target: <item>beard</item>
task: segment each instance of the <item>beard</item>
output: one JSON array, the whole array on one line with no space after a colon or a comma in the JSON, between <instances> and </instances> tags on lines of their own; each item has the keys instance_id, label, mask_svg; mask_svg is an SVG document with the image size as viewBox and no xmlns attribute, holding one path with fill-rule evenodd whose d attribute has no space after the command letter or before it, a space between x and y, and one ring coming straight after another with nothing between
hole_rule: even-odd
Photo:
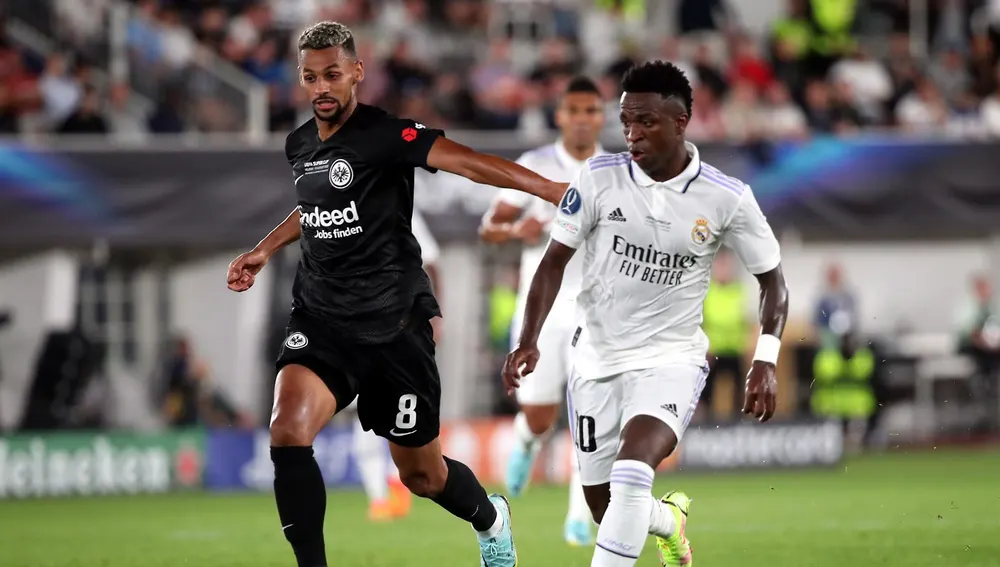
<instances>
[{"instance_id":1,"label":"beard","mask_svg":"<svg viewBox=\"0 0 1000 567\"><path fill-rule=\"evenodd\" d=\"M314 102L313 107L314 115L316 119L331 124L335 124L340 121L346 108L350 106L350 99L344 104L335 99L323 99L324 101L328 100L334 102L336 106L330 111L322 111L316 108L315 104L319 101Z\"/></svg>"}]
</instances>

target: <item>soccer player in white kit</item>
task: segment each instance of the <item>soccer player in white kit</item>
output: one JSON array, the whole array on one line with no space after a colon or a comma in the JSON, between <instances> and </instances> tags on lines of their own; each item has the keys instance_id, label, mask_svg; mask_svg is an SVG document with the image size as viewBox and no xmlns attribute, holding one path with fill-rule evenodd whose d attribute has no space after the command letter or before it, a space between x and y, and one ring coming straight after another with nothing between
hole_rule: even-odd
<instances>
[{"instance_id":1,"label":"soccer player in white kit","mask_svg":"<svg viewBox=\"0 0 1000 567\"><path fill-rule=\"evenodd\" d=\"M504 386L513 390L539 363L539 334L558 293L566 266L578 248L583 248L585 260L583 285L577 301L581 319L571 342L573 366L567 402L574 422L574 439L587 501L599 526L592 567L632 567L640 555L649 532L655 535L662 565L692 565L691 546L684 533L691 500L682 492L671 492L658 501L651 493L656 467L675 450L694 411L707 374L707 339L700 327L713 256L723 243L732 248L760 284L760 335L752 367L746 379L744 410L764 422L773 415L776 401L775 366L787 312L787 290L781 268L779 246L749 187L700 160L698 149L683 138L691 114L692 94L688 80L675 65L658 61L631 68L624 77L620 116L629 152L590 159L562 198L549 245L532 281L519 343L505 361Z\"/></svg>"},{"instance_id":2,"label":"soccer player in white kit","mask_svg":"<svg viewBox=\"0 0 1000 567\"><path fill-rule=\"evenodd\" d=\"M355 415L353 437L354 453L363 487L369 502L369 518L374 521L387 521L404 517L410 512L412 496L409 490L402 484L395 466L389 456L387 441L375 434L373 430L365 431ZM420 247L423 266L428 275L439 302L441 297L440 283L436 264L440 255L440 248L419 211L414 208L411 220L411 229ZM441 319L437 317L431 320L436 344L440 339L440 325ZM356 400L347 409L356 409Z\"/></svg>"},{"instance_id":3,"label":"soccer player in white kit","mask_svg":"<svg viewBox=\"0 0 1000 567\"><path fill-rule=\"evenodd\" d=\"M520 495L528 483L536 456L557 421L569 376L568 351L575 325L575 300L580 288L584 260L581 256L568 264L560 293L554 303L552 312L538 339L542 355L531 379L526 381L516 394L521 409L514 420L515 444L509 457L505 474L506 490L512 496ZM519 158L518 163L552 180L570 182L589 158L604 154L598 140L604 125L604 101L597 86L585 76L570 80L554 115L561 134L559 141L526 153ZM531 279L546 249L541 237L550 230L556 215L555 205L517 191L501 190L484 218L480 233L483 239L493 243L516 239L523 241L517 309L513 321L512 336L517 337ZM570 484L569 508L564 527L564 537L570 545L590 545L593 541L590 512L586 504L578 469L574 466Z\"/></svg>"}]
</instances>

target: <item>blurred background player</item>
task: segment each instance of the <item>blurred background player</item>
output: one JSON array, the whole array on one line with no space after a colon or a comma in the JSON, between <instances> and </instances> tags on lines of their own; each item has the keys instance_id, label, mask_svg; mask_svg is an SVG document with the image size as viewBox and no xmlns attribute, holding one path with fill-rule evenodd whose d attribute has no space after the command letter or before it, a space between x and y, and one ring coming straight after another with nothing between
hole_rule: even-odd
<instances>
[{"instance_id":1,"label":"blurred background player","mask_svg":"<svg viewBox=\"0 0 1000 567\"><path fill-rule=\"evenodd\" d=\"M579 292L583 261L582 256L567 266L564 286L539 339L544 353L535 374L516 392L520 410L514 421L515 443L510 454L505 476L506 489L513 496L519 496L528 484L535 459L558 418L569 372L567 356L574 329L576 296ZM604 122L604 102L596 84L586 77L575 77L568 85L559 103L555 117L561 136L556 142L523 154L517 162L555 181L570 181L590 157L604 153L598 141ZM519 335L528 289L545 249L545 239L556 215L555 206L532 196L506 189L498 194L491 208L484 217L481 232L483 240L496 243L521 239L523 245L517 303L511 331L512 342ZM565 538L570 545L589 545L592 541L590 514L585 501L577 467L574 466L570 487L569 509L565 525Z\"/></svg>"},{"instance_id":2,"label":"blurred background player","mask_svg":"<svg viewBox=\"0 0 1000 567\"><path fill-rule=\"evenodd\" d=\"M743 358L746 354L750 330L750 322L746 316L748 296L745 286L734 275L732 253L727 249L723 249L716 255L712 268L712 279L704 302L702 327L709 339L709 363L711 369L701 396L702 412L714 418L719 417L713 407L715 389L720 374L732 382L731 405L726 417L738 418L742 404L743 389L742 385L745 374Z\"/></svg>"},{"instance_id":3,"label":"blurred background player","mask_svg":"<svg viewBox=\"0 0 1000 567\"><path fill-rule=\"evenodd\" d=\"M385 521L404 517L409 513L412 502L412 495L401 481L397 469L389 457L387 441L371 431L365 431L360 422L355 415L353 439L356 463L369 504L369 518L374 521ZM441 294L440 283L436 264L440 255L440 249L419 211L414 207L411 223L411 229L420 247L422 260L435 294ZM440 343L441 317L431 319L435 343ZM357 410L356 400L348 409Z\"/></svg>"}]
</instances>

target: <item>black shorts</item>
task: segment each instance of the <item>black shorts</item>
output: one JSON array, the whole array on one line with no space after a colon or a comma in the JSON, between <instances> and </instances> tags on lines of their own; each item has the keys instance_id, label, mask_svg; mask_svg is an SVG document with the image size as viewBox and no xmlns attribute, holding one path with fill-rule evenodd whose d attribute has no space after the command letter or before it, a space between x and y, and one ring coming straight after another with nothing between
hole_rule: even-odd
<instances>
[{"instance_id":1,"label":"black shorts","mask_svg":"<svg viewBox=\"0 0 1000 567\"><path fill-rule=\"evenodd\" d=\"M336 398L338 412L344 409L357 397L359 418L364 429L370 430L396 444L409 447L421 447L439 436L441 385L436 361L432 327L428 318L415 315L390 343L382 344L358 344L349 342L326 326L321 320L301 312L293 311L286 330L286 337L276 362L277 371L290 364L298 364L310 369L324 381Z\"/></svg>"}]
</instances>

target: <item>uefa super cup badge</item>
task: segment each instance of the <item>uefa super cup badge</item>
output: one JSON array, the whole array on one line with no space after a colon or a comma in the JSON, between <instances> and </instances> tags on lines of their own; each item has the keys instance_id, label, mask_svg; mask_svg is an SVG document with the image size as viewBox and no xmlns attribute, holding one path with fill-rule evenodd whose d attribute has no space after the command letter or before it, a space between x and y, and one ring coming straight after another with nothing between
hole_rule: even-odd
<instances>
[{"instance_id":1,"label":"uefa super cup badge","mask_svg":"<svg viewBox=\"0 0 1000 567\"><path fill-rule=\"evenodd\" d=\"M704 218L700 218L695 221L695 225L692 229L691 235L693 242L699 245L707 243L711 235L711 232L708 226L708 220Z\"/></svg>"}]
</instances>

